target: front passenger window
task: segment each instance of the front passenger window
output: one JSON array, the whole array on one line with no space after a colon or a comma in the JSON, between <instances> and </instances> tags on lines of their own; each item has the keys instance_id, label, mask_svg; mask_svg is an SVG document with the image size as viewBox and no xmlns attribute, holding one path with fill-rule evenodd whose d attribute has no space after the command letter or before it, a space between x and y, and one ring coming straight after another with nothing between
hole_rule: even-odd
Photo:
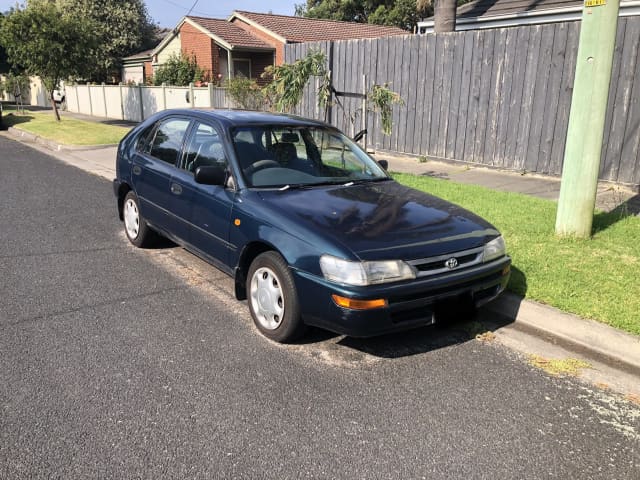
<instances>
[{"instance_id":1,"label":"front passenger window","mask_svg":"<svg viewBox=\"0 0 640 480\"><path fill-rule=\"evenodd\" d=\"M189 120L177 118L170 118L160 123L157 128L153 139L149 146L149 154L154 157L167 163L174 165L182 146L187 129L189 125Z\"/></svg>"}]
</instances>

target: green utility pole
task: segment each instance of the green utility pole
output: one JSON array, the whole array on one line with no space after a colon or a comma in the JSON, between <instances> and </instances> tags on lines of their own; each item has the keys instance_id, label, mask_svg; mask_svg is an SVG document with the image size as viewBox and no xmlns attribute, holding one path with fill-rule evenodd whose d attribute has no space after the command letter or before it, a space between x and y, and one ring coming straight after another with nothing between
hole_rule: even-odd
<instances>
[{"instance_id":1,"label":"green utility pole","mask_svg":"<svg viewBox=\"0 0 640 480\"><path fill-rule=\"evenodd\" d=\"M565 152L561 187L556 222L556 234L563 236L590 237L591 233L596 196L604 129L605 118L611 74L620 0L585 0L583 11L573 92Z\"/></svg>"}]
</instances>

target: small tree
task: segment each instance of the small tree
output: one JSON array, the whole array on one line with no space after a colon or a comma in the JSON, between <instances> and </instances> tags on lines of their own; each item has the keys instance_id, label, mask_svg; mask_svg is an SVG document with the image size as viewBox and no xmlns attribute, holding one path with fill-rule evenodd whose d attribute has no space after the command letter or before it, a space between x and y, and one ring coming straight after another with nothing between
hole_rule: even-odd
<instances>
[{"instance_id":1,"label":"small tree","mask_svg":"<svg viewBox=\"0 0 640 480\"><path fill-rule=\"evenodd\" d=\"M50 3L35 3L22 10L14 10L5 17L0 28L0 42L4 43L10 63L22 65L28 75L38 75L42 80L50 98L56 120L61 120L53 96L53 91L58 88L61 80L74 76L82 76L85 72L87 52L93 51L95 39L91 32L91 24L69 16Z\"/></svg>"},{"instance_id":2,"label":"small tree","mask_svg":"<svg viewBox=\"0 0 640 480\"><path fill-rule=\"evenodd\" d=\"M404 105L404 101L399 94L389 89L389 84L387 83L382 85L374 84L369 91L367 95L367 100L373 111L380 114L383 134L391 135L392 125L392 108L393 104Z\"/></svg>"},{"instance_id":3,"label":"small tree","mask_svg":"<svg viewBox=\"0 0 640 480\"><path fill-rule=\"evenodd\" d=\"M198 66L195 56L183 56L174 54L169 57L166 63L161 66L156 72L153 79L154 85L160 85L164 84L178 86L188 86L190 83L204 80L204 70Z\"/></svg>"},{"instance_id":4,"label":"small tree","mask_svg":"<svg viewBox=\"0 0 640 480\"><path fill-rule=\"evenodd\" d=\"M317 95L319 107L325 108L329 105L333 89L329 72L326 67L326 56L323 52L311 50L305 57L297 60L292 64L283 64L279 66L268 66L261 77L272 79L263 89L263 95L267 99L266 103L271 102L277 111L284 112L290 111L298 105L302 99L303 92L311 77L320 77L321 80ZM368 92L366 96L370 109L381 115L382 130L384 134L390 135L392 126L392 104L404 105L404 101L399 94L390 90L389 84L380 85L374 84ZM355 122L355 117L351 117L351 122Z\"/></svg>"},{"instance_id":5,"label":"small tree","mask_svg":"<svg viewBox=\"0 0 640 480\"><path fill-rule=\"evenodd\" d=\"M297 60L292 64L285 64L267 67L262 75L263 78L271 78L270 82L264 89L265 94L273 100L276 110L283 112L291 111L301 100L305 87L312 76L320 77L321 81L318 93L318 104L321 108L325 108L330 100L331 92L330 74L326 67L326 56L323 52L312 50L303 58Z\"/></svg>"}]
</instances>

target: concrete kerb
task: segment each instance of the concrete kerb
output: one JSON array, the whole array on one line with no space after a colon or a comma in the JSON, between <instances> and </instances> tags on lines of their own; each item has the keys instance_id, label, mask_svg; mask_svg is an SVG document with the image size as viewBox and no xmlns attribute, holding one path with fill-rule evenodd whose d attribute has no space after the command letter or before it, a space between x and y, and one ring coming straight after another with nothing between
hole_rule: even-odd
<instances>
[{"instance_id":1,"label":"concrete kerb","mask_svg":"<svg viewBox=\"0 0 640 480\"><path fill-rule=\"evenodd\" d=\"M566 313L554 308L505 292L496 300L484 306L483 310L513 322L515 326L562 345L568 350L580 353L587 357L628 372L640 377L640 337L634 336L597 322ZM92 173L100 175L109 180L115 177L115 150L113 154L114 158L107 161L93 162L73 156L74 149L68 149L53 142L38 143L53 151L55 157L66 163ZM9 131L16 140L36 143L37 136L14 129ZM88 146L75 149L79 151L86 150L105 150L116 146L99 146L95 148Z\"/></svg>"},{"instance_id":2,"label":"concrete kerb","mask_svg":"<svg viewBox=\"0 0 640 480\"><path fill-rule=\"evenodd\" d=\"M525 299L509 292L505 292L499 298L483 307L488 312L514 322L516 327L539 336L551 338L556 343L571 351L575 351L600 362L640 377L640 338L595 321L576 316L537 302Z\"/></svg>"}]
</instances>

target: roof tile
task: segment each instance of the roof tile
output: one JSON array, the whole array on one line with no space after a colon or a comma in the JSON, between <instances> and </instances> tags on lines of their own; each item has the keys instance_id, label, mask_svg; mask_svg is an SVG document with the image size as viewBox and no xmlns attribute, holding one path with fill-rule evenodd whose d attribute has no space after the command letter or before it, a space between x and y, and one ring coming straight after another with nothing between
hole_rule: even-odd
<instances>
[{"instance_id":1,"label":"roof tile","mask_svg":"<svg viewBox=\"0 0 640 480\"><path fill-rule=\"evenodd\" d=\"M235 13L252 21L293 43L302 42L323 41L365 38L373 38L397 35L406 35L410 33L397 27L319 19L259 13L243 11L235 11Z\"/></svg>"}]
</instances>

